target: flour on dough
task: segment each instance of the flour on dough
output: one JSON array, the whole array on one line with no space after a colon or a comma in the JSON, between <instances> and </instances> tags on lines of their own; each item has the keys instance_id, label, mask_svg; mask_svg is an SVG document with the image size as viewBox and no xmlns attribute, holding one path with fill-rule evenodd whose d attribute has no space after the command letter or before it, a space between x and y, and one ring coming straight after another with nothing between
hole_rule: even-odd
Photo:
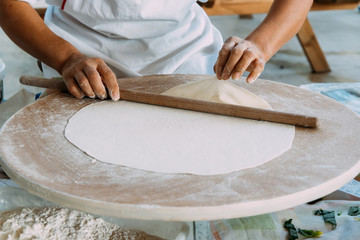
<instances>
[{"instance_id":1,"label":"flour on dough","mask_svg":"<svg viewBox=\"0 0 360 240\"><path fill-rule=\"evenodd\" d=\"M176 86L166 91L161 94L167 95L200 100L217 102L237 105L267 109L272 109L270 105L263 99L245 89L240 87L234 83L229 80L226 81L222 80L218 80L215 76L207 79L202 80L188 83Z\"/></svg>"},{"instance_id":2,"label":"flour on dough","mask_svg":"<svg viewBox=\"0 0 360 240\"><path fill-rule=\"evenodd\" d=\"M281 155L291 148L292 142L296 131L293 126L197 112L149 105L123 101L116 102L104 101L87 106L76 113L69 121L65 130L65 135L67 139L80 149L96 159L106 163L122 165L127 167L162 173L188 173L200 175L208 175L225 174L261 165ZM231 98L231 103L236 100L235 90L224 81L218 85L224 87L220 94L221 102ZM198 87L199 82L190 86L189 92L192 92L192 86ZM200 90L195 91L196 95L208 92ZM232 94L227 94L228 90Z\"/></svg>"}]
</instances>

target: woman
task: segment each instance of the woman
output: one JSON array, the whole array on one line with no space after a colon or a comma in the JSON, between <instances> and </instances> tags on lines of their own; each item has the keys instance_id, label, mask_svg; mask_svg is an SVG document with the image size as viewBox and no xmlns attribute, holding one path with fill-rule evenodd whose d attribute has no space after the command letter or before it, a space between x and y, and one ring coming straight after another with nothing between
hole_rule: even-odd
<instances>
[{"instance_id":1,"label":"woman","mask_svg":"<svg viewBox=\"0 0 360 240\"><path fill-rule=\"evenodd\" d=\"M230 37L223 43L219 31L213 27L204 11L198 6L195 0L111 0L97 1L75 0L46 0L50 4L43 22L28 3L34 1L1 0L0 5L0 23L2 28L15 43L44 64L44 77L62 76L70 93L78 98L87 97L105 99L108 93L113 100L119 100L120 94L116 78L151 74L194 73L210 74L213 69L219 79L239 78L245 71L249 71L247 82L254 82L264 69L265 62L284 44L298 32L312 4L312 0L275 0L272 7L264 21L245 39Z\"/></svg>"}]
</instances>

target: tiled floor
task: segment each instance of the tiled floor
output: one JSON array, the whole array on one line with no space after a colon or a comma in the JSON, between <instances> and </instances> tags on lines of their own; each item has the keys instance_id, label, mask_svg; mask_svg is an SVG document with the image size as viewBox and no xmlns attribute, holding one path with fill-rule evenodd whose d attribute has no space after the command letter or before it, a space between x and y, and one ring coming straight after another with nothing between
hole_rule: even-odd
<instances>
[{"instance_id":1,"label":"tiled floor","mask_svg":"<svg viewBox=\"0 0 360 240\"><path fill-rule=\"evenodd\" d=\"M360 82L360 13L356 8L355 10L312 12L309 14L309 18L318 39L332 70L330 73L322 74L312 74L308 63L299 43L296 38L293 39L282 48L268 63L263 73L260 78L268 79L289 84L298 85L314 82ZM4 82L4 98L7 99L23 87L18 82L19 76L26 75L41 76L41 72L38 69L35 59L26 54L11 42L0 29L0 58L6 63L6 76ZM240 19L236 16L220 16L212 17L213 24L222 32L224 38L233 35L244 37L262 21L265 15L254 15L254 19ZM35 93L41 90L26 87Z\"/></svg>"}]
</instances>

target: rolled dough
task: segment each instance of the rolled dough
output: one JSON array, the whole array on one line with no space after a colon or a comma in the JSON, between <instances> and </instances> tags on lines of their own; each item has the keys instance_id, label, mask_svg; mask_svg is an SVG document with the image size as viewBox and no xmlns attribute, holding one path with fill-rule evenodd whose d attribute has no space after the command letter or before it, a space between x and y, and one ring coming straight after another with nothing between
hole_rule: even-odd
<instances>
[{"instance_id":1,"label":"rolled dough","mask_svg":"<svg viewBox=\"0 0 360 240\"><path fill-rule=\"evenodd\" d=\"M217 102L251 107L266 109L272 109L268 102L247 90L238 86L230 81L218 80L215 76L212 78L206 79L185 84L179 85L170 89L161 94L167 95L187 98L200 100Z\"/></svg>"},{"instance_id":2,"label":"rolled dough","mask_svg":"<svg viewBox=\"0 0 360 240\"><path fill-rule=\"evenodd\" d=\"M106 163L115 164L149 171L165 173L187 173L201 175L209 175L224 174L261 165L279 156L291 148L292 142L296 131L293 126L196 112L122 101L117 102L103 101L85 107L70 118L65 130L65 135L67 139L80 149L96 159ZM231 104L235 101L238 86L234 84L228 84L225 80L213 85L219 87L219 99L226 102L230 94ZM207 85L212 79L188 85L191 93L193 85L200 90L195 90L197 96L206 91L201 91L201 84ZM260 98L250 93L252 99ZM172 90L164 94L171 94ZM228 90L232 93L227 95ZM181 86L182 91L185 86Z\"/></svg>"}]
</instances>

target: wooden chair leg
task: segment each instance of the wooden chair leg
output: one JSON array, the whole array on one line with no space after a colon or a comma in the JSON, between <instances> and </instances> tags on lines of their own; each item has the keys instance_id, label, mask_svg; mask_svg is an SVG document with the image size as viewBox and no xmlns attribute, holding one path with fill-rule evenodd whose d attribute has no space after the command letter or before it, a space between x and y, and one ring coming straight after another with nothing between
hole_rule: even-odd
<instances>
[{"instance_id":1,"label":"wooden chair leg","mask_svg":"<svg viewBox=\"0 0 360 240\"><path fill-rule=\"evenodd\" d=\"M309 62L313 72L316 73L320 73L329 72L331 71L324 54L317 40L314 32L308 19L307 17L302 27L298 33L297 32L297 37L300 42L300 43Z\"/></svg>"},{"instance_id":2,"label":"wooden chair leg","mask_svg":"<svg viewBox=\"0 0 360 240\"><path fill-rule=\"evenodd\" d=\"M360 174L358 175L357 176L356 178L355 176L355 180L356 180L360 182Z\"/></svg>"}]
</instances>

